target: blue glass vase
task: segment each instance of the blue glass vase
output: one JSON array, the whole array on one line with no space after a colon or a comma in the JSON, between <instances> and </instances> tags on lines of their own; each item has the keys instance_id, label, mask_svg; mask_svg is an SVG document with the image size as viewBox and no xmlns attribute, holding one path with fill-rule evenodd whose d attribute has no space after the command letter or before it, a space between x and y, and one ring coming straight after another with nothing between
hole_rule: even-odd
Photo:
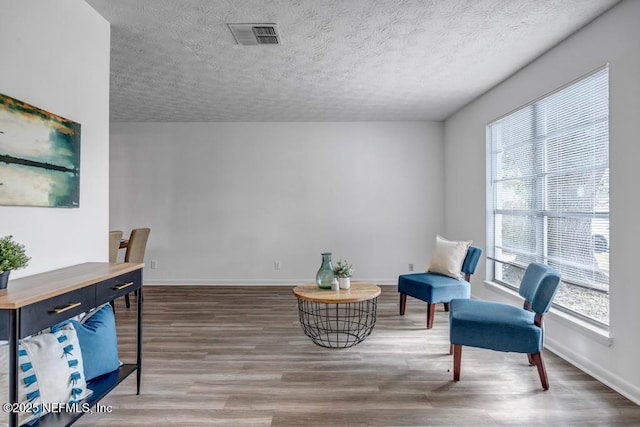
<instances>
[{"instance_id":1,"label":"blue glass vase","mask_svg":"<svg viewBox=\"0 0 640 427\"><path fill-rule=\"evenodd\" d=\"M316 282L319 288L326 289L331 289L331 284L335 277L331 260L332 253L326 252L321 254L322 256L322 262L321 266L316 275Z\"/></svg>"}]
</instances>

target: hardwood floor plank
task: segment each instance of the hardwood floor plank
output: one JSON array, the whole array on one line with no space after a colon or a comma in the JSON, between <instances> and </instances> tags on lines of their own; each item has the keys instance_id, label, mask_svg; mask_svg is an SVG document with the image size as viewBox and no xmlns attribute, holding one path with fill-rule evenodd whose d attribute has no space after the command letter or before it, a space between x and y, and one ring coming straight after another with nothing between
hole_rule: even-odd
<instances>
[{"instance_id":1,"label":"hardwood floor plank","mask_svg":"<svg viewBox=\"0 0 640 427\"><path fill-rule=\"evenodd\" d=\"M546 393L542 390L536 368L529 366L525 356L464 347L460 382L452 382L452 358L449 354L448 315L438 306L433 329L425 329L426 305L409 297L405 316L398 316L398 294L395 287L383 286L378 302L377 322L372 334L363 342L349 349L335 350L316 346L304 334L299 323L296 301L289 286L267 287L224 287L183 286L179 287L145 287L144 338L144 358L141 396L135 396L135 375L126 380L100 403L112 406L112 413L86 415L76 425L117 426L305 426L523 426L540 425L611 426L640 425L640 407L549 352L544 352L551 388ZM135 357L135 309L127 310L119 299L116 305L120 359L131 362Z\"/></svg>"}]
</instances>

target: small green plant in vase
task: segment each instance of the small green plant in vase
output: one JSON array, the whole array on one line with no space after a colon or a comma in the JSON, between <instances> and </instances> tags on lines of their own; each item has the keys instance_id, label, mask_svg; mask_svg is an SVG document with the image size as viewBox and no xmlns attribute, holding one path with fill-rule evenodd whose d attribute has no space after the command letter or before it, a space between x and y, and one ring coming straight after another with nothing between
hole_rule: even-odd
<instances>
[{"instance_id":1,"label":"small green plant in vase","mask_svg":"<svg viewBox=\"0 0 640 427\"><path fill-rule=\"evenodd\" d=\"M13 240L13 236L9 235L0 239L0 289L3 289L7 287L10 271L26 267L30 258L26 256L24 245L18 243Z\"/></svg>"},{"instance_id":2,"label":"small green plant in vase","mask_svg":"<svg viewBox=\"0 0 640 427\"><path fill-rule=\"evenodd\" d=\"M353 273L352 264L349 264L346 260L340 259L334 268L334 275L338 278L339 284L340 289L350 289L350 279Z\"/></svg>"}]
</instances>

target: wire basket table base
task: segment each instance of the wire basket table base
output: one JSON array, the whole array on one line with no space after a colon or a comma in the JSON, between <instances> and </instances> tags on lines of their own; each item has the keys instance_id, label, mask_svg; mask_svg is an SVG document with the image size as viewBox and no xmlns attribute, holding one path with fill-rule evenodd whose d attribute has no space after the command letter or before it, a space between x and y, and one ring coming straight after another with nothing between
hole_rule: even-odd
<instances>
[{"instance_id":1,"label":"wire basket table base","mask_svg":"<svg viewBox=\"0 0 640 427\"><path fill-rule=\"evenodd\" d=\"M298 299L298 308L300 321L303 331L317 345L329 348L346 348L351 347L359 343L371 334L375 324L377 308L377 297L362 301L342 303L324 303Z\"/></svg>"}]
</instances>

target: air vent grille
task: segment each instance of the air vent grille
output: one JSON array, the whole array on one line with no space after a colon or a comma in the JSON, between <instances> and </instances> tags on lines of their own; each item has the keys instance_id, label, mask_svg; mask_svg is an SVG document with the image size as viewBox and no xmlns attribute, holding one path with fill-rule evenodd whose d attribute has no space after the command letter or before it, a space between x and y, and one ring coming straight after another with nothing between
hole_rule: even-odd
<instances>
[{"instance_id":1,"label":"air vent grille","mask_svg":"<svg viewBox=\"0 0 640 427\"><path fill-rule=\"evenodd\" d=\"M276 24L228 24L229 27L237 43L243 45L281 44L280 39Z\"/></svg>"}]
</instances>

